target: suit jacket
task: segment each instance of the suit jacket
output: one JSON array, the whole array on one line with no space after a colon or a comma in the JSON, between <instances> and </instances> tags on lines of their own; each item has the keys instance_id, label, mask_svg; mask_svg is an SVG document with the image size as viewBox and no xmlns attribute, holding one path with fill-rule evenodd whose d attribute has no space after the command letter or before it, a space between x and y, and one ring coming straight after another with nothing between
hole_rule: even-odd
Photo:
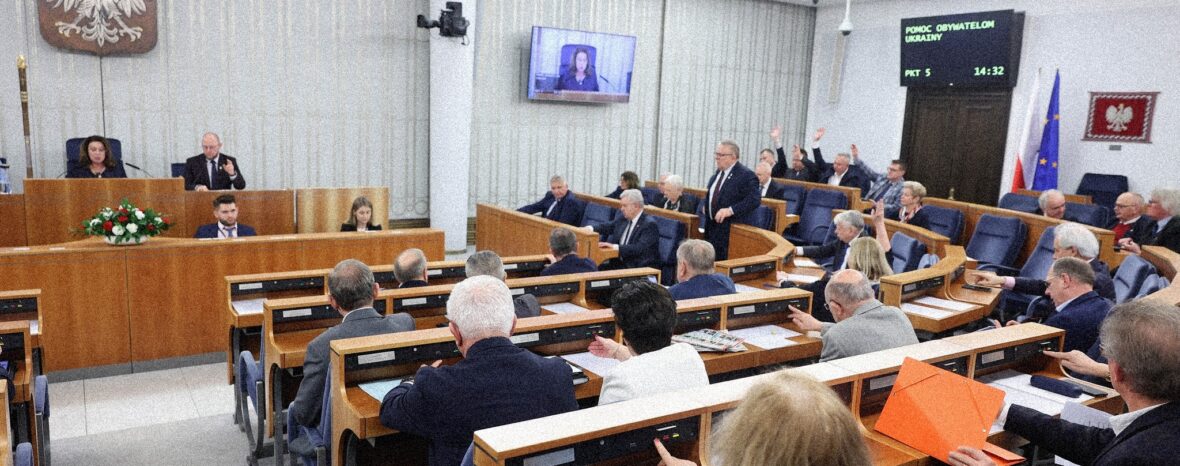
<instances>
[{"instance_id":1,"label":"suit jacket","mask_svg":"<svg viewBox=\"0 0 1180 466\"><path fill-rule=\"evenodd\" d=\"M766 194L762 197L782 200L784 196L784 192L785 188L782 184L777 182L773 180L768 181L769 186L767 187ZM759 185L759 191L761 191L761 187Z\"/></svg>"},{"instance_id":2,"label":"suit jacket","mask_svg":"<svg viewBox=\"0 0 1180 466\"><path fill-rule=\"evenodd\" d=\"M89 163L82 165L75 162L69 164L66 178L127 178L124 165L121 161L117 161L115 167L107 168L104 172L97 176L90 172Z\"/></svg>"},{"instance_id":3,"label":"suit jacket","mask_svg":"<svg viewBox=\"0 0 1180 466\"><path fill-rule=\"evenodd\" d=\"M1018 405L1011 405L1004 428L1025 438L1072 462L1097 466L1126 465L1153 465L1174 464L1180 455L1180 403L1172 402L1156 407L1135 420L1117 436L1113 430L1090 427L1076 424Z\"/></svg>"},{"instance_id":4,"label":"suit jacket","mask_svg":"<svg viewBox=\"0 0 1180 466\"><path fill-rule=\"evenodd\" d=\"M341 225L340 230L342 232L353 232L357 231L357 227L358 226L346 223ZM381 225L376 225L370 224L366 226L368 230L382 230Z\"/></svg>"},{"instance_id":5,"label":"suit jacket","mask_svg":"<svg viewBox=\"0 0 1180 466\"><path fill-rule=\"evenodd\" d=\"M1063 352L1075 350L1086 351L1094 344L1098 337L1099 328L1112 306L1111 302L1103 298L1092 290L1074 299L1063 309L1045 320L1044 324L1065 330L1065 335Z\"/></svg>"},{"instance_id":6,"label":"suit jacket","mask_svg":"<svg viewBox=\"0 0 1180 466\"><path fill-rule=\"evenodd\" d=\"M219 234L218 223L212 223L199 226L193 238L218 238ZM237 236L240 237L256 236L255 230L250 226L239 223L237 225Z\"/></svg>"},{"instance_id":7,"label":"suit jacket","mask_svg":"<svg viewBox=\"0 0 1180 466\"><path fill-rule=\"evenodd\" d=\"M682 193L678 204L674 210L678 212L693 214L697 212L699 201L696 197L691 195ZM657 196L652 205L656 207L667 209L666 205L668 201L666 197L662 194Z\"/></svg>"},{"instance_id":8,"label":"suit jacket","mask_svg":"<svg viewBox=\"0 0 1180 466\"><path fill-rule=\"evenodd\" d=\"M1113 302L1116 298L1113 283L1108 266L1101 260L1095 259L1088 262L1095 274L1095 281L1093 285L1093 290L1100 296ZM1021 293L1038 296L1044 295L1048 285L1046 281L1040 279L1020 277L1015 277L1015 284L1012 290Z\"/></svg>"},{"instance_id":9,"label":"suit jacket","mask_svg":"<svg viewBox=\"0 0 1180 466\"><path fill-rule=\"evenodd\" d=\"M330 357L330 342L334 340L415 330L414 318L404 313L383 316L371 306L349 312L340 323L314 338L308 345L305 356L304 366L304 377L290 408L290 413L299 424L313 429L319 423L321 412L323 391Z\"/></svg>"},{"instance_id":10,"label":"suit jacket","mask_svg":"<svg viewBox=\"0 0 1180 466\"><path fill-rule=\"evenodd\" d=\"M479 341L470 347L465 358L453 365L438 367L423 366L417 371L414 383L398 385L387 394L381 404L380 419L384 426L424 437L430 441L430 466L454 466L460 463L477 430L563 413L577 409L570 367L562 359L548 359L514 346L507 337L491 337Z\"/></svg>"},{"instance_id":11,"label":"suit jacket","mask_svg":"<svg viewBox=\"0 0 1180 466\"><path fill-rule=\"evenodd\" d=\"M647 214L641 214L634 228L626 245L620 243L631 221L622 216L608 224L595 225L594 230L599 233L609 232L606 242L614 244L620 244L618 258L625 268L650 267L659 267L660 263L658 252L659 232L655 221Z\"/></svg>"},{"instance_id":12,"label":"suit jacket","mask_svg":"<svg viewBox=\"0 0 1180 466\"><path fill-rule=\"evenodd\" d=\"M838 323L824 323L821 331L822 343L821 362L918 343L917 339L910 321L899 308L887 306L874 299L859 306L850 317Z\"/></svg>"},{"instance_id":13,"label":"suit jacket","mask_svg":"<svg viewBox=\"0 0 1180 466\"><path fill-rule=\"evenodd\" d=\"M855 165L850 165L847 171L841 178L839 186L861 188L863 192L868 190L867 185L867 179ZM813 150L819 175L816 182L823 183L828 183L829 178L835 174L834 166L824 160L820 148L816 147Z\"/></svg>"},{"instance_id":14,"label":"suit jacket","mask_svg":"<svg viewBox=\"0 0 1180 466\"><path fill-rule=\"evenodd\" d=\"M803 170L797 172L793 170L793 165L787 160L783 147L777 148L778 162L772 170L772 177L779 178L784 178L792 180L810 182L816 182L818 175L816 172L817 166L807 156L806 151L803 151L803 155L802 162L804 166Z\"/></svg>"},{"instance_id":15,"label":"suit jacket","mask_svg":"<svg viewBox=\"0 0 1180 466\"><path fill-rule=\"evenodd\" d=\"M551 205L555 202L555 198L552 192L547 192L545 196L538 202L521 207L518 211L530 214L535 214L539 213L549 219L577 227L581 223L586 203L575 196L571 189L558 203L548 215L545 215Z\"/></svg>"},{"instance_id":16,"label":"suit jacket","mask_svg":"<svg viewBox=\"0 0 1180 466\"><path fill-rule=\"evenodd\" d=\"M607 404L689 388L701 387L709 385L708 374L700 356L693 347L685 343L675 343L658 350L634 356L620 363L603 376L602 387L599 397L599 405Z\"/></svg>"},{"instance_id":17,"label":"suit jacket","mask_svg":"<svg viewBox=\"0 0 1180 466\"><path fill-rule=\"evenodd\" d=\"M730 170L727 178L722 185L719 193L707 192L702 208L706 216L706 225L714 224L712 217L717 212L709 212L713 196L717 197L717 209L732 208L734 213L731 220L741 222L757 207L761 204L761 199L758 181L755 173L738 161ZM706 186L707 190L711 189L717 177L722 171L716 171L710 178ZM726 223L731 223L728 219Z\"/></svg>"},{"instance_id":18,"label":"suit jacket","mask_svg":"<svg viewBox=\"0 0 1180 466\"><path fill-rule=\"evenodd\" d=\"M1143 228L1135 228L1132 237L1135 242L1141 245L1151 245L1162 246L1176 252L1180 252L1180 216L1175 216L1166 225L1162 231L1156 234L1155 230L1158 224L1153 220L1149 219L1150 223L1145 223Z\"/></svg>"},{"instance_id":19,"label":"suit jacket","mask_svg":"<svg viewBox=\"0 0 1180 466\"><path fill-rule=\"evenodd\" d=\"M224 154L218 154L217 169L214 174L211 186L208 174L206 158L202 153L187 159L183 175L186 190L194 190L196 185L205 185L211 190L227 190L231 188L241 190L247 186L239 164L235 158ZM222 167L228 162L233 162L236 175L232 180Z\"/></svg>"},{"instance_id":20,"label":"suit jacket","mask_svg":"<svg viewBox=\"0 0 1180 466\"><path fill-rule=\"evenodd\" d=\"M411 288L418 287L429 286L428 282L421 280L411 280L404 283L399 284L398 288Z\"/></svg>"},{"instance_id":21,"label":"suit jacket","mask_svg":"<svg viewBox=\"0 0 1180 466\"><path fill-rule=\"evenodd\" d=\"M829 257L833 259L831 264L826 268L830 271L834 271L839 270L844 261L845 256L849 248L849 244L844 242L837 238L824 244L817 246L803 246L802 249L803 256L807 257L820 264L826 263L825 259Z\"/></svg>"},{"instance_id":22,"label":"suit jacket","mask_svg":"<svg viewBox=\"0 0 1180 466\"><path fill-rule=\"evenodd\" d=\"M735 285L729 277L723 274L718 273L696 275L687 281L671 286L668 290L674 300L692 299L697 298L736 293Z\"/></svg>"},{"instance_id":23,"label":"suit jacket","mask_svg":"<svg viewBox=\"0 0 1180 466\"><path fill-rule=\"evenodd\" d=\"M540 315L540 306L536 297L530 294L524 294L514 298L513 301L515 314L517 318L534 317Z\"/></svg>"},{"instance_id":24,"label":"suit jacket","mask_svg":"<svg viewBox=\"0 0 1180 466\"><path fill-rule=\"evenodd\" d=\"M902 213L903 207L893 210L886 208L886 217L890 219L927 229L929 229L929 222L928 211L920 207L916 212L915 211L908 221L903 220Z\"/></svg>"},{"instance_id":25,"label":"suit jacket","mask_svg":"<svg viewBox=\"0 0 1180 466\"><path fill-rule=\"evenodd\" d=\"M571 253L543 269L540 273L540 276L547 276L589 272L593 272L599 269L592 259L578 257L576 253Z\"/></svg>"}]
</instances>

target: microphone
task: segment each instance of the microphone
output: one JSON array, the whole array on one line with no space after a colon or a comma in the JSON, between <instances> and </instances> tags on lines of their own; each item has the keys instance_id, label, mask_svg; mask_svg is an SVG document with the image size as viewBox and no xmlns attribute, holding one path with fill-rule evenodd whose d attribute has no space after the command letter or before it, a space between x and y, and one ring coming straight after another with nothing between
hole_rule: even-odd
<instances>
[{"instance_id":1,"label":"microphone","mask_svg":"<svg viewBox=\"0 0 1180 466\"><path fill-rule=\"evenodd\" d=\"M147 175L151 178L156 178L156 176L155 175L140 167L132 163L128 162L124 160L123 164L134 169L142 172Z\"/></svg>"}]
</instances>

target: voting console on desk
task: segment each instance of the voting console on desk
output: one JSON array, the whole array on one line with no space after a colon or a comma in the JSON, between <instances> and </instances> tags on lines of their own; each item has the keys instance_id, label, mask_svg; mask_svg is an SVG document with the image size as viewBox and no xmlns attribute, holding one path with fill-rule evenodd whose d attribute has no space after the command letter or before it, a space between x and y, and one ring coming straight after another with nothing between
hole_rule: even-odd
<instances>
[{"instance_id":1,"label":"voting console on desk","mask_svg":"<svg viewBox=\"0 0 1180 466\"><path fill-rule=\"evenodd\" d=\"M0 292L0 322L21 321L28 322L30 333L29 348L40 349L40 336L44 330L39 307L41 293L41 289L29 289Z\"/></svg>"},{"instance_id":2,"label":"voting console on desk","mask_svg":"<svg viewBox=\"0 0 1180 466\"><path fill-rule=\"evenodd\" d=\"M382 290L379 296L388 298L392 304L392 312L397 313L404 312L414 317L418 329L433 328L443 326L447 323L445 316L447 302L454 285L449 284L400 289ZM567 302L574 299L580 290L581 282L577 275L566 275L562 276L510 279L506 282L513 296L529 293L536 297L540 303Z\"/></svg>"},{"instance_id":3,"label":"voting console on desk","mask_svg":"<svg viewBox=\"0 0 1180 466\"><path fill-rule=\"evenodd\" d=\"M715 297L725 303L725 310L723 324L724 328L730 330L743 328L757 325L778 323L791 325L789 306L793 306L805 312L810 308L812 296L810 292L796 288L767 290L756 293L744 293L719 296Z\"/></svg>"},{"instance_id":4,"label":"voting console on desk","mask_svg":"<svg viewBox=\"0 0 1180 466\"><path fill-rule=\"evenodd\" d=\"M761 289L764 284L772 284L777 288L777 281L776 274L782 259L778 257L769 255L760 255L742 258L726 260L717 264L717 271L728 276L735 282Z\"/></svg>"},{"instance_id":5,"label":"voting console on desk","mask_svg":"<svg viewBox=\"0 0 1180 466\"><path fill-rule=\"evenodd\" d=\"M591 309L597 309L611 306L610 298L614 291L631 281L646 280L656 283L660 282L660 271L653 268L635 268L618 270L592 272L576 274L582 280L583 286L580 296L574 300L575 304Z\"/></svg>"},{"instance_id":6,"label":"voting console on desk","mask_svg":"<svg viewBox=\"0 0 1180 466\"><path fill-rule=\"evenodd\" d=\"M1058 375L1063 374L1057 361L1042 354L1044 350L1059 351L1063 347L1064 331L1056 328L1035 323L1027 323L992 331L974 332L943 339L943 341L973 349L971 376L974 378L1007 369L1013 369L1021 372L1032 373L1044 371Z\"/></svg>"},{"instance_id":7,"label":"voting console on desk","mask_svg":"<svg viewBox=\"0 0 1180 466\"><path fill-rule=\"evenodd\" d=\"M342 447L340 440L353 436L364 439L395 433L379 423L380 401L364 391L358 385L367 382L412 376L420 366L441 359L444 364L454 364L462 357L449 330L445 328L432 328L406 332L332 341L331 353L333 424L333 455L337 454ZM594 337L617 338L613 315L609 310L596 310L573 314L551 315L520 319L511 340L518 346L546 356L587 351L587 347ZM588 372L588 382L575 386L575 394L579 399L597 396L601 388L601 376Z\"/></svg>"},{"instance_id":8,"label":"voting console on desk","mask_svg":"<svg viewBox=\"0 0 1180 466\"><path fill-rule=\"evenodd\" d=\"M956 329L983 318L991 311L998 296L998 291L989 289L985 291L970 291L960 290L966 268L962 247L950 245L945 247L947 254L940 262L929 268L882 277L880 285L881 300L884 304L902 308L922 341L947 336ZM964 292L971 295L965 297Z\"/></svg>"}]
</instances>

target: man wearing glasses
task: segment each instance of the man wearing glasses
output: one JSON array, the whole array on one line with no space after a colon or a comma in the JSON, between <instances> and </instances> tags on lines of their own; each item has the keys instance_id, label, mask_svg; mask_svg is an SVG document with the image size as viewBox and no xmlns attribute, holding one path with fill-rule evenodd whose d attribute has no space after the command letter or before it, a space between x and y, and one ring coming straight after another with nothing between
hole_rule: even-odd
<instances>
[{"instance_id":1,"label":"man wearing glasses","mask_svg":"<svg viewBox=\"0 0 1180 466\"><path fill-rule=\"evenodd\" d=\"M246 183L238 168L236 158L220 153L222 145L219 136L214 133L210 132L204 134L201 141L202 153L187 159L183 177L185 181L185 189L199 191L236 189L240 190L245 189Z\"/></svg>"},{"instance_id":2,"label":"man wearing glasses","mask_svg":"<svg viewBox=\"0 0 1180 466\"><path fill-rule=\"evenodd\" d=\"M885 305L876 299L872 286L861 272L846 268L834 274L825 289L826 305L835 319L835 323L822 322L792 306L790 319L804 331L818 331L821 335L823 348L820 357L822 362L918 343L911 323L904 313L896 307Z\"/></svg>"},{"instance_id":3,"label":"man wearing glasses","mask_svg":"<svg viewBox=\"0 0 1180 466\"><path fill-rule=\"evenodd\" d=\"M1153 221L1143 215L1145 200L1140 194L1132 192L1124 192L1117 197L1114 207L1114 212L1118 222L1112 229L1115 234L1116 243L1123 238L1133 238L1136 233L1148 228Z\"/></svg>"},{"instance_id":4,"label":"man wearing glasses","mask_svg":"<svg viewBox=\"0 0 1180 466\"><path fill-rule=\"evenodd\" d=\"M758 180L753 171L738 162L740 150L735 141L725 139L717 145L714 155L716 171L707 183L708 191L702 207L705 239L713 245L716 252L716 260L726 260L728 256L728 249L730 226L734 221L743 221L761 202Z\"/></svg>"},{"instance_id":5,"label":"man wearing glasses","mask_svg":"<svg viewBox=\"0 0 1180 466\"><path fill-rule=\"evenodd\" d=\"M1162 246L1176 252L1180 252L1180 221L1175 220L1174 216L1180 213L1180 190L1159 188L1152 191L1146 211L1147 216L1151 220L1142 231L1135 231L1133 236L1125 237L1118 242L1123 250L1135 254L1140 254L1140 245L1149 245Z\"/></svg>"},{"instance_id":6,"label":"man wearing glasses","mask_svg":"<svg viewBox=\"0 0 1180 466\"><path fill-rule=\"evenodd\" d=\"M882 201L885 207L885 216L890 217L896 216L901 206L900 198L905 180L906 166L900 159L892 160L885 174L881 174L875 171L860 159L858 147L853 143L851 150L852 164L859 168L862 173L869 178L872 184L870 189L864 193L864 199L875 202Z\"/></svg>"}]
</instances>

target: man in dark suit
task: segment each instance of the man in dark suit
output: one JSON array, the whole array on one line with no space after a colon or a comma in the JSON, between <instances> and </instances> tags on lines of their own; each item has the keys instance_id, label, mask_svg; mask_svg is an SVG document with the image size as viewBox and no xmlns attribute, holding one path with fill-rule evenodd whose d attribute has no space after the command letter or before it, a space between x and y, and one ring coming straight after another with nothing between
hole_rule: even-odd
<instances>
[{"instance_id":1,"label":"man in dark suit","mask_svg":"<svg viewBox=\"0 0 1180 466\"><path fill-rule=\"evenodd\" d=\"M672 286L668 290L674 300L690 299L736 293L735 285L728 276L715 272L715 254L713 246L704 240L689 239L681 243L677 250L677 284Z\"/></svg>"},{"instance_id":2,"label":"man in dark suit","mask_svg":"<svg viewBox=\"0 0 1180 466\"><path fill-rule=\"evenodd\" d=\"M1141 194L1131 192L1124 192L1117 197L1114 205L1115 223L1111 229L1115 235L1115 241L1119 242L1123 237L1133 238L1137 235L1141 235L1156 222L1144 215L1144 200Z\"/></svg>"},{"instance_id":3,"label":"man in dark suit","mask_svg":"<svg viewBox=\"0 0 1180 466\"><path fill-rule=\"evenodd\" d=\"M1176 220L1175 216L1180 212L1180 190L1163 188L1159 188L1152 191L1145 215L1154 221L1154 225L1148 223L1146 227L1134 232L1134 236L1122 239L1119 243L1124 251L1139 254L1141 245L1149 245L1162 246L1176 252L1180 252L1180 220Z\"/></svg>"},{"instance_id":4,"label":"man in dark suit","mask_svg":"<svg viewBox=\"0 0 1180 466\"><path fill-rule=\"evenodd\" d=\"M642 194L638 189L625 190L620 197L620 206L623 216L608 224L591 225L587 227L598 233L609 232L606 241L600 242L598 247L618 249L618 257L603 263L600 269L606 270L645 267L659 267L658 247L659 233L656 222L643 213L644 206Z\"/></svg>"},{"instance_id":5,"label":"man in dark suit","mask_svg":"<svg viewBox=\"0 0 1180 466\"><path fill-rule=\"evenodd\" d=\"M684 194L684 185L682 177L678 175L669 175L664 182L662 194L658 195L652 205L657 207L684 213L696 214L698 206L698 199L691 195Z\"/></svg>"},{"instance_id":6,"label":"man in dark suit","mask_svg":"<svg viewBox=\"0 0 1180 466\"><path fill-rule=\"evenodd\" d=\"M465 266L465 277L469 278L477 276L489 276L504 281L507 276L504 270L502 259L493 251L476 251L467 260ZM517 318L533 317L540 315L540 304L534 295L524 293L513 297L514 312Z\"/></svg>"},{"instance_id":7,"label":"man in dark suit","mask_svg":"<svg viewBox=\"0 0 1180 466\"><path fill-rule=\"evenodd\" d=\"M203 153L187 159L183 176L186 190L194 190L201 191L212 190L245 189L246 183L237 164L236 158L220 153L222 145L218 135L210 132L205 134L202 139L202 145Z\"/></svg>"},{"instance_id":8,"label":"man in dark suit","mask_svg":"<svg viewBox=\"0 0 1180 466\"><path fill-rule=\"evenodd\" d=\"M815 165L807 157L807 153L796 144L792 148L792 161L788 164L781 139L781 126L776 126L771 131L770 135L776 149L777 161L762 160L773 163L771 174L773 178L784 178L798 181L815 182L818 176Z\"/></svg>"},{"instance_id":9,"label":"man in dark suit","mask_svg":"<svg viewBox=\"0 0 1180 466\"><path fill-rule=\"evenodd\" d=\"M372 307L380 288L376 283L372 271L363 263L352 258L338 263L328 277L330 305L343 315L341 323L329 329L315 338L308 344L304 364L304 377L299 386L298 393L290 408L290 415L302 426L313 428L319 424L329 357L329 345L332 340L415 330L414 318L403 312L384 317ZM312 447L305 442L292 442L291 447L294 452L311 453Z\"/></svg>"},{"instance_id":10,"label":"man in dark suit","mask_svg":"<svg viewBox=\"0 0 1180 466\"><path fill-rule=\"evenodd\" d=\"M238 223L238 212L235 196L227 194L217 197L213 202L213 212L218 221L217 223L201 225L195 233L194 238L229 238L255 236L256 232L252 227Z\"/></svg>"},{"instance_id":11,"label":"man in dark suit","mask_svg":"<svg viewBox=\"0 0 1180 466\"><path fill-rule=\"evenodd\" d=\"M1073 257L1065 257L1055 261L1048 272L1046 280L1048 286L1045 292L1052 300L1057 312L1043 321L1044 324L1066 330L1063 352L1068 352L1073 350L1086 351L1097 341L1100 326L1110 310L1112 303L1093 291L1094 273L1090 265L1083 260ZM1009 321L1006 325L1017 325L1018 321Z\"/></svg>"},{"instance_id":12,"label":"man in dark suit","mask_svg":"<svg viewBox=\"0 0 1180 466\"><path fill-rule=\"evenodd\" d=\"M441 361L419 368L414 379L405 381L385 395L380 408L380 423L390 428L424 437L430 441L429 464L433 466L458 466L472 441L474 431L576 410L578 406L575 398L570 366L561 359L548 359L516 346L509 339L516 322L509 290L503 282L492 277L476 276L456 284L447 303L447 316L450 331L464 358L452 366L440 367Z\"/></svg>"},{"instance_id":13,"label":"man in dark suit","mask_svg":"<svg viewBox=\"0 0 1180 466\"><path fill-rule=\"evenodd\" d=\"M707 193L702 210L704 214L702 221L705 237L715 248L717 260L726 260L728 256L730 225L735 222L744 222L749 214L761 204L758 187L758 180L755 174L739 162L740 150L735 141L725 140L717 145L714 155L716 170L707 183Z\"/></svg>"},{"instance_id":14,"label":"man in dark suit","mask_svg":"<svg viewBox=\"0 0 1180 466\"><path fill-rule=\"evenodd\" d=\"M765 162L760 162L755 169L755 173L759 183L759 193L761 198L783 199L785 186L773 180L771 176L771 166Z\"/></svg>"},{"instance_id":15,"label":"man in dark suit","mask_svg":"<svg viewBox=\"0 0 1180 466\"><path fill-rule=\"evenodd\" d=\"M394 262L394 275L399 284L398 288L408 288L428 286L427 269L427 261L423 251L417 248L411 248L404 251L398 255Z\"/></svg>"},{"instance_id":16,"label":"man in dark suit","mask_svg":"<svg viewBox=\"0 0 1180 466\"><path fill-rule=\"evenodd\" d=\"M836 239L817 246L806 246L796 247L795 253L801 256L808 257L818 264L824 264L831 257L831 264L825 267L832 272L845 268L846 256L850 242L860 236L864 231L864 218L859 212L851 211L846 211L837 215L833 220L836 226Z\"/></svg>"},{"instance_id":17,"label":"man in dark suit","mask_svg":"<svg viewBox=\"0 0 1180 466\"><path fill-rule=\"evenodd\" d=\"M589 272L593 272L599 269L592 259L579 257L576 252L577 242L576 236L573 231L562 227L552 229L549 239L551 255L549 259L551 263L540 272L540 276L548 276Z\"/></svg>"},{"instance_id":18,"label":"man in dark suit","mask_svg":"<svg viewBox=\"0 0 1180 466\"><path fill-rule=\"evenodd\" d=\"M1097 466L1175 464L1180 455L1180 332L1180 315L1172 305L1142 300L1136 300L1115 307L1101 327L1102 350L1108 360L1110 382L1126 404L1128 413L1110 417L1110 428L1088 427L1057 418L1017 404L1010 405L1000 417L1005 430L1016 434L1071 462ZM952 465L984 465L981 451L971 448L962 448L951 454Z\"/></svg>"},{"instance_id":19,"label":"man in dark suit","mask_svg":"<svg viewBox=\"0 0 1180 466\"><path fill-rule=\"evenodd\" d=\"M530 214L540 214L548 219L574 226L580 226L585 208L585 201L580 200L570 191L566 182L561 176L553 176L550 181L550 191L538 202L521 207L518 211Z\"/></svg>"},{"instance_id":20,"label":"man in dark suit","mask_svg":"<svg viewBox=\"0 0 1180 466\"><path fill-rule=\"evenodd\" d=\"M825 128L820 128L814 137L812 149L815 157L816 169L819 174L817 182L838 186L861 188L863 192L869 189L868 179L861 173L859 169L852 166L850 153L839 153L831 164L827 163L823 158L819 143L825 132Z\"/></svg>"}]
</instances>

